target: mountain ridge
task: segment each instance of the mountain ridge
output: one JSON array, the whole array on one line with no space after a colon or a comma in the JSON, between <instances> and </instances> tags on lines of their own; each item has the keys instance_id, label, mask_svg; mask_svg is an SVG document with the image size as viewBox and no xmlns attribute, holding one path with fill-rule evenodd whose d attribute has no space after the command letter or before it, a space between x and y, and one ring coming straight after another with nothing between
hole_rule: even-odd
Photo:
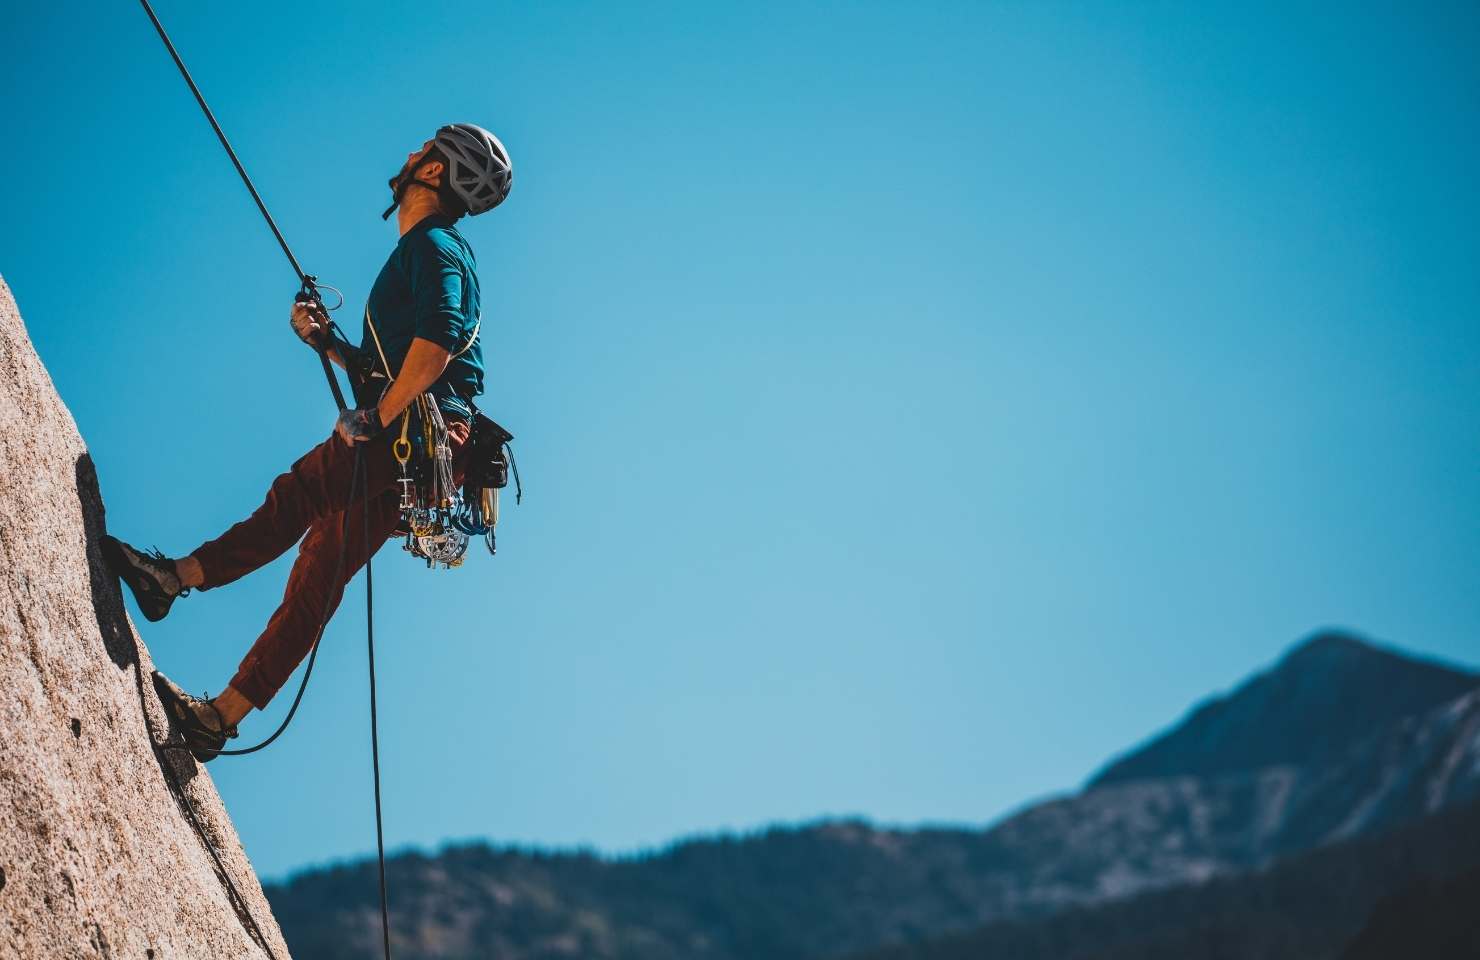
<instances>
[{"instance_id":1,"label":"mountain ridge","mask_svg":"<svg viewBox=\"0 0 1480 960\"><path fill-rule=\"evenodd\" d=\"M1399 719L1355 741L1330 747L1315 764L1286 764L1203 777L1187 775L1109 783L1026 807L986 828L879 829L862 820L839 820L689 841L647 857L615 859L584 853L572 856L474 846L394 858L388 867L399 895L393 927L417 930L396 947L404 958L448 959L496 954L514 960L542 960L571 956L657 960L803 960L922 939L1005 920L1028 919L1254 869L1324 844L1379 831L1480 795L1480 744L1480 688ZM362 956L374 945L362 937L374 908L373 860L322 872L306 872L267 892L294 948L327 960ZM1266 674L1285 666L1320 673L1323 659L1285 657ZM1345 644L1321 643L1341 660ZM1367 646L1345 650L1368 661Z\"/></svg>"},{"instance_id":2,"label":"mountain ridge","mask_svg":"<svg viewBox=\"0 0 1480 960\"><path fill-rule=\"evenodd\" d=\"M1380 834L1351 839L1300 854L1270 868L1074 910L1037 920L1003 922L949 936L850 955L838 960L975 960L982 957L1009 957L1013 960L1179 960L1207 955L1208 944L1217 944L1220 958L1249 957L1265 960L1380 960L1401 957L1465 957L1480 951L1480 921L1474 920L1475 893L1480 893L1480 799Z\"/></svg>"}]
</instances>

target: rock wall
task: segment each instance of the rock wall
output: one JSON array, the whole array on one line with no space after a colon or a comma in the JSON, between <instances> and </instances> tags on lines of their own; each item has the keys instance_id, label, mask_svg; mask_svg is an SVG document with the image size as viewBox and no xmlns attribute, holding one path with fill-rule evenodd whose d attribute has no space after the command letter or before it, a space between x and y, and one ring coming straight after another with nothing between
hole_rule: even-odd
<instances>
[{"instance_id":1,"label":"rock wall","mask_svg":"<svg viewBox=\"0 0 1480 960\"><path fill-rule=\"evenodd\" d=\"M8 286L0 282L0 623L0 958L288 958L282 935L210 777L173 738L149 681L153 663L126 614L117 582L106 570L96 544L106 525L97 478L81 436L30 342ZM35 433L49 437L47 444L16 442Z\"/></svg>"}]
</instances>

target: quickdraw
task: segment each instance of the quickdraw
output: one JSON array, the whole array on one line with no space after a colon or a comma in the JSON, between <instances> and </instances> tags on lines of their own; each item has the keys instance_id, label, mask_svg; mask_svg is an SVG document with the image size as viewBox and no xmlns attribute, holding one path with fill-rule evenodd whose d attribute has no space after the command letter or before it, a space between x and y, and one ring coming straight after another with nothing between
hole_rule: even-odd
<instances>
[{"instance_id":1,"label":"quickdraw","mask_svg":"<svg viewBox=\"0 0 1480 960\"><path fill-rule=\"evenodd\" d=\"M427 562L427 567L449 569L462 565L471 537L483 536L491 555L496 553L495 529L499 518L499 491L507 485L512 462L511 433L475 409L469 440L469 462L461 488L454 481L451 437L435 396L429 393L420 396L401 414L399 433L391 444L399 472L401 522L397 530L404 536L403 549ZM515 467L517 501L523 498Z\"/></svg>"}]
</instances>

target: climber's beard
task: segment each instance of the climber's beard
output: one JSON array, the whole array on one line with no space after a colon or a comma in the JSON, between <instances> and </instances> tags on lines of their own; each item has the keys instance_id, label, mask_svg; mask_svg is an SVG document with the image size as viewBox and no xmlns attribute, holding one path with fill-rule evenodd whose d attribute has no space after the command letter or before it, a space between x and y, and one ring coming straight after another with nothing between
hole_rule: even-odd
<instances>
[{"instance_id":1,"label":"climber's beard","mask_svg":"<svg viewBox=\"0 0 1480 960\"><path fill-rule=\"evenodd\" d=\"M398 199L400 196L400 190L403 180L412 174L414 170L413 160L407 160L396 174L389 179L388 184L393 195L393 199Z\"/></svg>"},{"instance_id":2,"label":"climber's beard","mask_svg":"<svg viewBox=\"0 0 1480 960\"><path fill-rule=\"evenodd\" d=\"M390 216L402 202L405 190L414 180L414 172L424 160L424 156L406 162L398 173L391 178L388 182L392 195L392 203L382 215L382 218L388 220Z\"/></svg>"}]
</instances>

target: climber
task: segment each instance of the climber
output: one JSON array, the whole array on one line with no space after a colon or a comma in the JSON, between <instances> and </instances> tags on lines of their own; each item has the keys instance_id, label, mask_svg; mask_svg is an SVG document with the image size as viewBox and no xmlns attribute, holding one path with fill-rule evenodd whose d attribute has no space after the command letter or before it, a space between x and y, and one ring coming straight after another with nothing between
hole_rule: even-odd
<instances>
[{"instance_id":1,"label":"climber","mask_svg":"<svg viewBox=\"0 0 1480 960\"><path fill-rule=\"evenodd\" d=\"M478 280L473 252L454 224L463 216L482 214L504 201L512 185L512 163L497 137L472 124L450 124L410 155L390 183L393 203L383 216L396 212L400 239L372 286L366 303L361 348L347 343L318 301L300 297L290 310L291 327L304 342L324 349L333 361L349 370L359 408L342 411L331 434L275 479L257 511L183 557L171 559L157 550L144 552L110 536L102 540L105 560L131 591L146 620L162 620L178 597L228 584L274 560L302 538L282 602L224 690L214 698L191 696L159 673L155 679L161 698L197 760L214 759L251 708L264 709L313 646L352 576L394 531L400 518L399 467L392 450L395 432L386 429L423 396L439 410L451 445L454 473L460 478L466 465L473 400L483 389Z\"/></svg>"}]
</instances>

